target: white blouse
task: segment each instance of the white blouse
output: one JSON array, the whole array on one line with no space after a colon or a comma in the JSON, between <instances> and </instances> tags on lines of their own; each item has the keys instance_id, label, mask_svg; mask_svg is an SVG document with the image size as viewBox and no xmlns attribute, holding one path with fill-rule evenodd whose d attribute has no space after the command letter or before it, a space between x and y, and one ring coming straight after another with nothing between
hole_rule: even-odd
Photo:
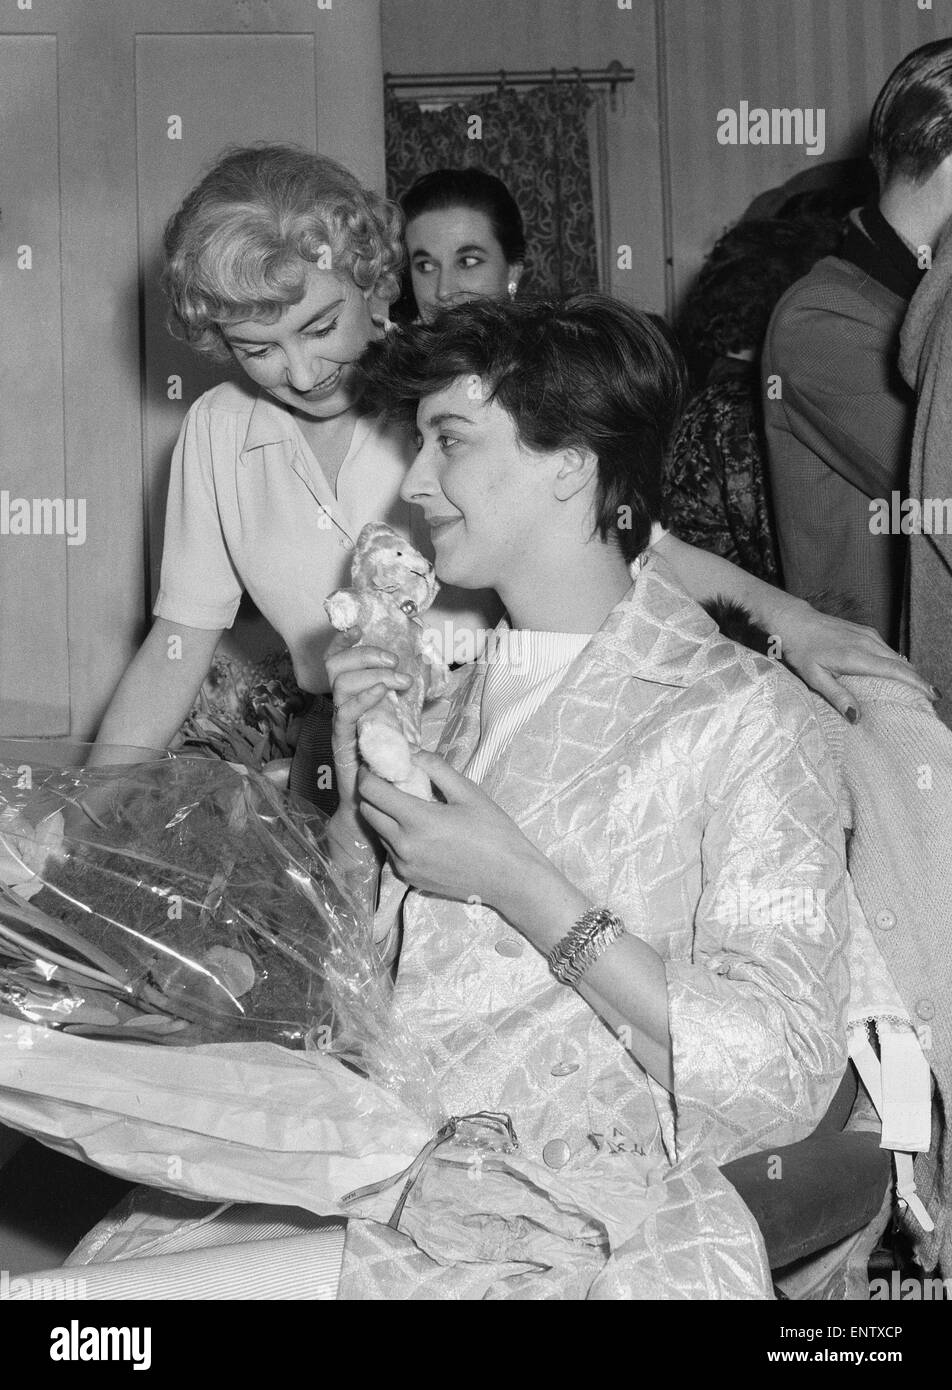
<instances>
[{"instance_id":1,"label":"white blouse","mask_svg":"<svg viewBox=\"0 0 952 1390\"><path fill-rule=\"evenodd\" d=\"M464 771L471 780L479 783L491 764L506 748L515 734L556 687L570 665L591 639L591 634L583 634L512 629L503 620L493 632L479 661L488 667L481 697L479 742Z\"/></svg>"}]
</instances>

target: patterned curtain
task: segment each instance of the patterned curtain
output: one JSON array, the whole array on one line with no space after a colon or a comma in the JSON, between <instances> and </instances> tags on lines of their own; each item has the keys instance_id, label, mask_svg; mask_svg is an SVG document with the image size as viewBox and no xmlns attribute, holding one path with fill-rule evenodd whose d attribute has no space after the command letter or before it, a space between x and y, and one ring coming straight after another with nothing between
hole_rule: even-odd
<instances>
[{"instance_id":1,"label":"patterned curtain","mask_svg":"<svg viewBox=\"0 0 952 1390\"><path fill-rule=\"evenodd\" d=\"M476 166L503 179L523 215L528 245L525 273L520 284L527 294L559 297L598 288L596 237L586 118L594 97L582 83L547 84L518 95L512 88L469 99L441 110L421 110L419 104L388 94L386 106L386 149L389 197L399 199L422 174L441 168ZM481 118L481 138L469 139L473 116Z\"/></svg>"}]
</instances>

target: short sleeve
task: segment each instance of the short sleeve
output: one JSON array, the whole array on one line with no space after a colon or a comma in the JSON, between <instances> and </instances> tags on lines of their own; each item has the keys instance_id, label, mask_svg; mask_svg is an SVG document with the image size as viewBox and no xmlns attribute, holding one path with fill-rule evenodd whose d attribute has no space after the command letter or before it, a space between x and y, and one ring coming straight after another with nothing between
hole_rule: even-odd
<instances>
[{"instance_id":1,"label":"short sleeve","mask_svg":"<svg viewBox=\"0 0 952 1390\"><path fill-rule=\"evenodd\" d=\"M214 629L231 627L244 589L230 557L223 531L216 488L216 467L238 459L240 416L224 411L212 411L199 399L185 418L173 454L166 511L160 590L153 611L156 616L197 628Z\"/></svg>"},{"instance_id":2,"label":"short sleeve","mask_svg":"<svg viewBox=\"0 0 952 1390\"><path fill-rule=\"evenodd\" d=\"M845 849L833 771L818 724L805 697L779 675L764 680L742 713L709 799L711 807L702 844L704 884L696 915L692 959L666 963L679 1160L699 1150L717 1153L720 1160L774 1143L788 1143L807 1136L818 1125L841 1079L847 1063L845 1029L849 987Z\"/></svg>"}]
</instances>

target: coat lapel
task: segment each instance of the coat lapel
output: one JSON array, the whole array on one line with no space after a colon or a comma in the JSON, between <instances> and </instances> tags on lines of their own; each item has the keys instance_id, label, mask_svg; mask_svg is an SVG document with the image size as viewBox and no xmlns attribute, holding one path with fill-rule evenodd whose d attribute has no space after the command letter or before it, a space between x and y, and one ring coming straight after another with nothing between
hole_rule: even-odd
<instances>
[{"instance_id":1,"label":"coat lapel","mask_svg":"<svg viewBox=\"0 0 952 1390\"><path fill-rule=\"evenodd\" d=\"M455 688L451 693L445 719L435 751L460 772L465 767L478 743L480 731L480 712L483 687L488 669L483 661L478 661L459 673Z\"/></svg>"}]
</instances>

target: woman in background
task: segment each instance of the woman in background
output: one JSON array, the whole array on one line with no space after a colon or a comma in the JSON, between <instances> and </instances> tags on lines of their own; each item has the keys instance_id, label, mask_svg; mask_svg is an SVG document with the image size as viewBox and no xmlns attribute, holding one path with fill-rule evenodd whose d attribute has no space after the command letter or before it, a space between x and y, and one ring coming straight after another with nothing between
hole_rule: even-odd
<instances>
[{"instance_id":1,"label":"woman in background","mask_svg":"<svg viewBox=\"0 0 952 1390\"><path fill-rule=\"evenodd\" d=\"M680 327L681 346L706 369L705 385L690 402L674 438L664 469L664 496L668 523L677 537L720 555L769 583L780 583L780 570L766 481L766 447L763 434L759 353L772 311L780 296L821 257L835 253L842 235L839 223L830 217L741 221L722 236L708 256L686 304Z\"/></svg>"},{"instance_id":2,"label":"woman in background","mask_svg":"<svg viewBox=\"0 0 952 1390\"><path fill-rule=\"evenodd\" d=\"M514 200L502 181L478 168L436 170L421 177L400 202L406 219L405 237L412 290L418 317L428 323L440 309L477 298L514 299L524 267L526 246L522 217Z\"/></svg>"}]
</instances>

